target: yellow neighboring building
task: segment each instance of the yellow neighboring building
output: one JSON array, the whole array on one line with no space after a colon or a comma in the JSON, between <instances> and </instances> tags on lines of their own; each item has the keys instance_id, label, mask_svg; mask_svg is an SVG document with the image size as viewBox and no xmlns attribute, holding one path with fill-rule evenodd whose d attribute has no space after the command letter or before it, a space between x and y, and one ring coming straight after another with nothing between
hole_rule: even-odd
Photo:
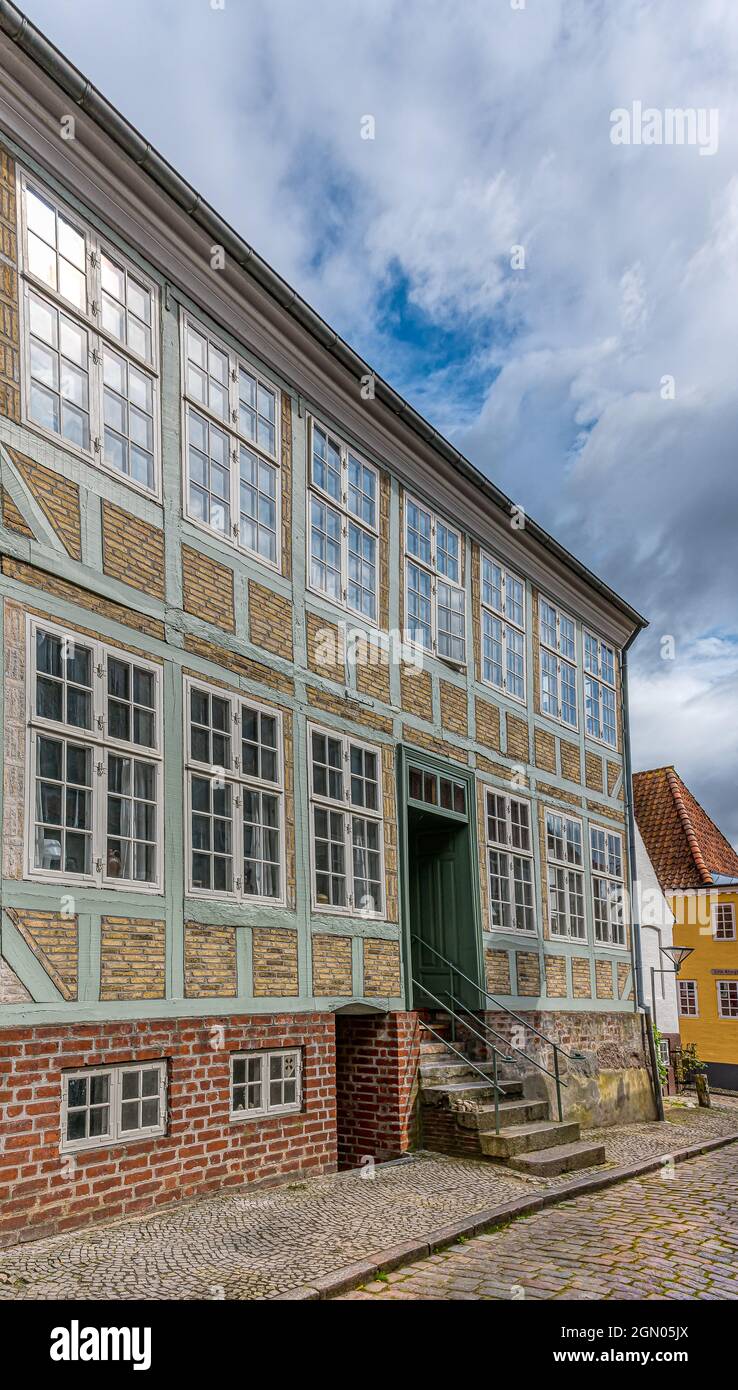
<instances>
[{"instance_id":1,"label":"yellow neighboring building","mask_svg":"<svg viewBox=\"0 0 738 1390\"><path fill-rule=\"evenodd\" d=\"M715 1087L738 1091L738 855L681 780L672 766L633 775L634 810L638 827L662 889L674 916L673 944L693 948L676 980L681 1044L696 1044L698 1058L707 1065L708 1080Z\"/></svg>"}]
</instances>

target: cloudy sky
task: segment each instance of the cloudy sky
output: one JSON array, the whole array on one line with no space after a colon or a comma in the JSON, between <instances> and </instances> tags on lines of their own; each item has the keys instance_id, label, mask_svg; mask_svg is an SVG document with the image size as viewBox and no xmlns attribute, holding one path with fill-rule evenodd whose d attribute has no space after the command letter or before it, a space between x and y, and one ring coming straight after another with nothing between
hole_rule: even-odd
<instances>
[{"instance_id":1,"label":"cloudy sky","mask_svg":"<svg viewBox=\"0 0 738 1390\"><path fill-rule=\"evenodd\" d=\"M661 0L243 0L21 0L21 7L239 231L386 377L504 489L651 620L634 653L632 706L635 769L671 763L738 846L738 130L738 9L733 0L702 0L694 7ZM612 144L611 112L634 104L717 113L701 132L708 154L697 144ZM374 119L374 140L361 138L366 115Z\"/></svg>"}]
</instances>

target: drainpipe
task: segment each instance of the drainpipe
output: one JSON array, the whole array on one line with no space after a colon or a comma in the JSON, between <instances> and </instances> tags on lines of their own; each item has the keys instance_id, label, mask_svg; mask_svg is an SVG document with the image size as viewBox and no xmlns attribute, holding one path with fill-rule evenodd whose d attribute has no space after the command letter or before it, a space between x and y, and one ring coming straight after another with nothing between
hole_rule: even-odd
<instances>
[{"instance_id":1,"label":"drainpipe","mask_svg":"<svg viewBox=\"0 0 738 1390\"><path fill-rule=\"evenodd\" d=\"M637 1006L641 1012L642 1030L649 1057L652 1087L658 1118L664 1121L664 1107L652 1024L651 1009L646 999L644 990L641 927L635 909L635 897L634 888L636 869L635 823L632 789L632 762L631 758L627 653L639 632L637 628L631 635L622 650L621 669L621 685L623 706L624 762L624 786L630 867L631 909L631 951L635 980L635 993Z\"/></svg>"}]
</instances>

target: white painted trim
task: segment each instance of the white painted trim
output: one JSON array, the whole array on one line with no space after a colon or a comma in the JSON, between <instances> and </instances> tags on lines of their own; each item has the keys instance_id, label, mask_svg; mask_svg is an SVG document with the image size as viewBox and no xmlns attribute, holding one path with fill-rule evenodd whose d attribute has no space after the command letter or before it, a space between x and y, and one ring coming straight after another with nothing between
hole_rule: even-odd
<instances>
[{"instance_id":1,"label":"white painted trim","mask_svg":"<svg viewBox=\"0 0 738 1390\"><path fill-rule=\"evenodd\" d=\"M386 897L382 750L380 746L339 730L308 721L307 729L310 867L311 908L314 914L359 917L365 920L386 921ZM345 878L347 901L345 906L324 903L317 900L316 889L317 868L316 864L314 811L316 807L342 815L345 863ZM382 911L370 912L356 905L354 890L352 820L353 816L378 823L379 829L380 883L382 887ZM332 739L341 745L343 766L344 800L339 801L314 793L312 737L313 732ZM375 754L377 761L377 775L378 811L374 812L369 808L352 804L350 797L350 753L352 746Z\"/></svg>"},{"instance_id":2,"label":"white painted trim","mask_svg":"<svg viewBox=\"0 0 738 1390\"><path fill-rule=\"evenodd\" d=\"M153 1059L140 1062L133 1062L110 1066L84 1068L62 1073L61 1084L60 1137L60 1153L71 1153L92 1149L97 1149L164 1135L167 1131L167 1074L168 1068L166 1059ZM111 1078L108 1098L110 1130L104 1135L69 1141L65 1139L69 1111L68 1098L68 1083L76 1079L107 1075ZM134 1130L121 1130L122 1084L124 1074L144 1070L157 1070L159 1074L158 1098L160 1119L158 1124Z\"/></svg>"},{"instance_id":3,"label":"white painted trim","mask_svg":"<svg viewBox=\"0 0 738 1390\"><path fill-rule=\"evenodd\" d=\"M380 596L381 582L381 470L360 451L356 449L310 411L306 419L305 497L306 501L305 520L306 563L305 581L306 591L333 607L351 615L355 622L364 626L371 632L381 632ZM312 537L311 500L313 493L316 499L339 516L341 523L341 570L340 575L341 599L336 598L313 584L311 544ZM375 617L371 618L349 603L349 566L348 527L351 523L375 541ZM348 509L348 462L349 454L373 473L376 481L376 523L372 527ZM321 430L339 450L341 471L341 501L337 500L313 482L313 431L315 427Z\"/></svg>"},{"instance_id":4,"label":"white painted trim","mask_svg":"<svg viewBox=\"0 0 738 1390\"><path fill-rule=\"evenodd\" d=\"M303 1104L303 1048L279 1048L265 1051L230 1053L229 1097L229 1119L233 1122L249 1121L253 1119L300 1112ZM234 1089L234 1063L238 1060L257 1060L261 1061L261 1075L260 1082L263 1104L257 1109L235 1111L233 1107ZM292 1056L296 1057L296 1099L294 1103L272 1106L269 1101L269 1063L272 1057L283 1057Z\"/></svg>"}]
</instances>

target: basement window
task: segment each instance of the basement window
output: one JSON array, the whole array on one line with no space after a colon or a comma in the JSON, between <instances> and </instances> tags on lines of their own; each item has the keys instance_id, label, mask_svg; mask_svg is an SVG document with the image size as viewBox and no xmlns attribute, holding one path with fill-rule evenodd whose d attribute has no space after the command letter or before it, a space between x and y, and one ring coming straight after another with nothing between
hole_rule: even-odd
<instances>
[{"instance_id":1,"label":"basement window","mask_svg":"<svg viewBox=\"0 0 738 1390\"><path fill-rule=\"evenodd\" d=\"M230 1117L233 1121L275 1114L283 1114L300 1111L302 1104L302 1054L300 1048L267 1052L238 1054L231 1055Z\"/></svg>"},{"instance_id":2,"label":"basement window","mask_svg":"<svg viewBox=\"0 0 738 1390\"><path fill-rule=\"evenodd\" d=\"M115 888L162 889L162 789L161 667L63 628L29 617L28 622L28 875L51 882L88 883Z\"/></svg>"},{"instance_id":3,"label":"basement window","mask_svg":"<svg viewBox=\"0 0 738 1390\"><path fill-rule=\"evenodd\" d=\"M164 1060L65 1073L62 1079L62 1152L70 1152L140 1138L154 1137L166 1133L167 1091L167 1066Z\"/></svg>"},{"instance_id":4,"label":"basement window","mask_svg":"<svg viewBox=\"0 0 738 1390\"><path fill-rule=\"evenodd\" d=\"M87 224L33 178L24 174L21 179L21 263L23 283L24 412L29 423L147 494L160 494L159 443L158 294L156 284L105 243Z\"/></svg>"}]
</instances>

